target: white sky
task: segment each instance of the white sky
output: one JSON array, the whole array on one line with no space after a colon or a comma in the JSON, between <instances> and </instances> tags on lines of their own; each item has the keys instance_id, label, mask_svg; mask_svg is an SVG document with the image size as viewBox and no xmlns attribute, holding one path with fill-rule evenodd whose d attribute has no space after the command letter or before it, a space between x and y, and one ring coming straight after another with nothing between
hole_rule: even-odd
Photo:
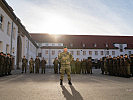
<instances>
[{"instance_id":1,"label":"white sky","mask_svg":"<svg viewBox=\"0 0 133 100\"><path fill-rule=\"evenodd\" d=\"M133 0L6 0L9 4L14 10L15 14L20 18L23 24L30 33L41 33L60 34L77 34L98 35L133 35L133 6Z\"/></svg>"}]
</instances>

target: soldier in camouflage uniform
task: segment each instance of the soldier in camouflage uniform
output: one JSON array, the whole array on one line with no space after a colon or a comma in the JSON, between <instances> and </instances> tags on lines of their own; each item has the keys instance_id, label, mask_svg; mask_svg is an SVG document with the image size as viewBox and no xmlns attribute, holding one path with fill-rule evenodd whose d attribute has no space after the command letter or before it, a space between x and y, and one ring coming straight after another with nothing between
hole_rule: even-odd
<instances>
[{"instance_id":1,"label":"soldier in camouflage uniform","mask_svg":"<svg viewBox=\"0 0 133 100\"><path fill-rule=\"evenodd\" d=\"M133 54L131 54L130 57L130 71L133 78Z\"/></svg>"},{"instance_id":2,"label":"soldier in camouflage uniform","mask_svg":"<svg viewBox=\"0 0 133 100\"><path fill-rule=\"evenodd\" d=\"M76 69L76 74L80 74L81 72L81 61L80 63L79 58L76 59L76 65L75 63Z\"/></svg>"},{"instance_id":3,"label":"soldier in camouflage uniform","mask_svg":"<svg viewBox=\"0 0 133 100\"><path fill-rule=\"evenodd\" d=\"M86 74L87 72L86 71L87 63L85 59L83 59L83 61L81 63L81 70L82 74Z\"/></svg>"},{"instance_id":4,"label":"soldier in camouflage uniform","mask_svg":"<svg viewBox=\"0 0 133 100\"><path fill-rule=\"evenodd\" d=\"M76 64L75 66L76 63L74 59L75 58L73 58L70 64L71 68L71 73L74 74L76 73L76 68L75 70Z\"/></svg>"},{"instance_id":5,"label":"soldier in camouflage uniform","mask_svg":"<svg viewBox=\"0 0 133 100\"><path fill-rule=\"evenodd\" d=\"M37 56L35 60L35 69L37 74L39 74L40 62L40 60L38 56Z\"/></svg>"},{"instance_id":6,"label":"soldier in camouflage uniform","mask_svg":"<svg viewBox=\"0 0 133 100\"><path fill-rule=\"evenodd\" d=\"M25 55L22 60L22 73L23 73L25 69L25 74L27 70L27 63L28 61L25 57Z\"/></svg>"},{"instance_id":7,"label":"soldier in camouflage uniform","mask_svg":"<svg viewBox=\"0 0 133 100\"><path fill-rule=\"evenodd\" d=\"M41 61L41 73L43 74L44 73L45 74L46 62L46 61L43 56L43 59Z\"/></svg>"},{"instance_id":8,"label":"soldier in camouflage uniform","mask_svg":"<svg viewBox=\"0 0 133 100\"><path fill-rule=\"evenodd\" d=\"M54 73L57 74L58 74L58 66L59 62L57 58L58 57L56 57L53 63L54 65Z\"/></svg>"},{"instance_id":9,"label":"soldier in camouflage uniform","mask_svg":"<svg viewBox=\"0 0 133 100\"><path fill-rule=\"evenodd\" d=\"M127 55L128 54L125 54L124 63L125 73L125 77L129 78L131 74L130 73L130 61Z\"/></svg>"},{"instance_id":10,"label":"soldier in camouflage uniform","mask_svg":"<svg viewBox=\"0 0 133 100\"><path fill-rule=\"evenodd\" d=\"M29 62L29 67L30 73L34 73L34 63L35 63L32 57Z\"/></svg>"},{"instance_id":11,"label":"soldier in camouflage uniform","mask_svg":"<svg viewBox=\"0 0 133 100\"><path fill-rule=\"evenodd\" d=\"M66 70L66 73L68 77L68 84L71 85L72 85L71 80L71 76L70 75L71 71L70 62L71 62L73 58L71 54L68 52L67 51L67 47L64 47L64 51L58 55L58 58L61 63L61 67L60 72L61 73L60 78L60 85L63 85L63 78Z\"/></svg>"}]
</instances>

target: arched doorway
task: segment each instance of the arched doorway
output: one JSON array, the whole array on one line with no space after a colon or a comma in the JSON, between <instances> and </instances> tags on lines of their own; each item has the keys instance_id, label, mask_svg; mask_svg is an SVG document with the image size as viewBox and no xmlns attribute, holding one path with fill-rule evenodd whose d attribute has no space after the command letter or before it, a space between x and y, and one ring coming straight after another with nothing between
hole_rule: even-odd
<instances>
[{"instance_id":1,"label":"arched doorway","mask_svg":"<svg viewBox=\"0 0 133 100\"><path fill-rule=\"evenodd\" d=\"M17 69L20 69L20 66L22 54L22 41L20 36L18 36L17 39L17 60L16 58L17 65Z\"/></svg>"}]
</instances>

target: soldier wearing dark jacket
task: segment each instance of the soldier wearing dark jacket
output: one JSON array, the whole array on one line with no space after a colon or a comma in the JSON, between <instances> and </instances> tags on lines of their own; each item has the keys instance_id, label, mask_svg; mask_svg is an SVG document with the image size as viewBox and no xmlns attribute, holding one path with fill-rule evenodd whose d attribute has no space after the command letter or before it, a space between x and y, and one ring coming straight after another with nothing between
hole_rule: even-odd
<instances>
[{"instance_id":1,"label":"soldier wearing dark jacket","mask_svg":"<svg viewBox=\"0 0 133 100\"><path fill-rule=\"evenodd\" d=\"M44 73L45 74L46 62L46 61L43 56L43 59L41 61L41 73L43 74Z\"/></svg>"},{"instance_id":2,"label":"soldier wearing dark jacket","mask_svg":"<svg viewBox=\"0 0 133 100\"><path fill-rule=\"evenodd\" d=\"M25 74L27 70L27 65L28 61L25 57L25 55L22 60L22 74L25 70Z\"/></svg>"},{"instance_id":3,"label":"soldier wearing dark jacket","mask_svg":"<svg viewBox=\"0 0 133 100\"><path fill-rule=\"evenodd\" d=\"M130 71L133 78L133 54L131 54L130 57Z\"/></svg>"},{"instance_id":4,"label":"soldier wearing dark jacket","mask_svg":"<svg viewBox=\"0 0 133 100\"><path fill-rule=\"evenodd\" d=\"M126 53L124 60L124 64L125 72L125 77L129 78L130 76L130 61Z\"/></svg>"},{"instance_id":5,"label":"soldier wearing dark jacket","mask_svg":"<svg viewBox=\"0 0 133 100\"><path fill-rule=\"evenodd\" d=\"M57 74L58 74L58 66L59 62L57 58L58 57L56 57L53 63L54 65L54 73Z\"/></svg>"},{"instance_id":6,"label":"soldier wearing dark jacket","mask_svg":"<svg viewBox=\"0 0 133 100\"><path fill-rule=\"evenodd\" d=\"M92 74L92 64L91 57L88 57L87 66L87 74Z\"/></svg>"},{"instance_id":7,"label":"soldier wearing dark jacket","mask_svg":"<svg viewBox=\"0 0 133 100\"><path fill-rule=\"evenodd\" d=\"M37 56L35 60L35 65L36 73L39 73L40 64L40 60L38 56Z\"/></svg>"},{"instance_id":8,"label":"soldier wearing dark jacket","mask_svg":"<svg viewBox=\"0 0 133 100\"><path fill-rule=\"evenodd\" d=\"M13 59L11 54L10 57L10 65L8 71L8 75L11 75L11 72L13 64Z\"/></svg>"},{"instance_id":9,"label":"soldier wearing dark jacket","mask_svg":"<svg viewBox=\"0 0 133 100\"><path fill-rule=\"evenodd\" d=\"M120 76L120 58L121 57L117 56L117 76Z\"/></svg>"},{"instance_id":10,"label":"soldier wearing dark jacket","mask_svg":"<svg viewBox=\"0 0 133 100\"><path fill-rule=\"evenodd\" d=\"M3 52L1 52L0 55L0 76L1 78L4 74L4 70L5 58L3 54Z\"/></svg>"},{"instance_id":11,"label":"soldier wearing dark jacket","mask_svg":"<svg viewBox=\"0 0 133 100\"><path fill-rule=\"evenodd\" d=\"M10 74L9 72L10 68L10 63L11 63L10 59L10 55L8 53L5 61L6 64L5 69L5 75Z\"/></svg>"},{"instance_id":12,"label":"soldier wearing dark jacket","mask_svg":"<svg viewBox=\"0 0 133 100\"><path fill-rule=\"evenodd\" d=\"M100 67L103 75L104 73L104 57L100 59Z\"/></svg>"}]
</instances>

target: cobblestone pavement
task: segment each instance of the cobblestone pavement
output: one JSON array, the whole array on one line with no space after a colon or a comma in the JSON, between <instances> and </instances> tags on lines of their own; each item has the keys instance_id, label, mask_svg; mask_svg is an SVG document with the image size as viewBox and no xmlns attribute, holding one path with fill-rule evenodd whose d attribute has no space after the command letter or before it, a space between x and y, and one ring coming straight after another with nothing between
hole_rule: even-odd
<instances>
[{"instance_id":1,"label":"cobblestone pavement","mask_svg":"<svg viewBox=\"0 0 133 100\"><path fill-rule=\"evenodd\" d=\"M65 76L64 82L64 86L61 87L59 84L59 75L57 75L53 74L51 70L49 69L45 75L43 74L28 74L30 73L24 74L20 74L19 71L16 73L10 76L2 77L0 79L0 100L133 100L133 78L125 78L110 76L102 75L100 74L100 70L94 70L94 74L90 75L72 75L72 78L73 86L69 86L67 83L67 77Z\"/></svg>"}]
</instances>

